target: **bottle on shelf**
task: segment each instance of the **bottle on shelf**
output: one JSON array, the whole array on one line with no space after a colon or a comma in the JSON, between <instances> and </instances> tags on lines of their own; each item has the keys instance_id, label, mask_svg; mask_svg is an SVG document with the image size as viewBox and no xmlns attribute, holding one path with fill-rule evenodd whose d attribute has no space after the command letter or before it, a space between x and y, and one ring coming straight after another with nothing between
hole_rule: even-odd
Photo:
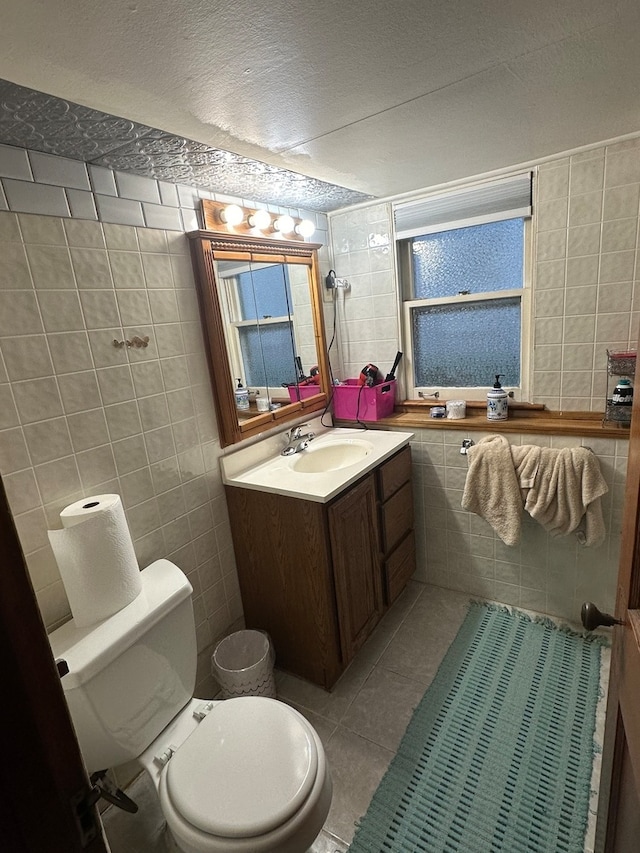
<instances>
[{"instance_id":1,"label":"bottle on shelf","mask_svg":"<svg viewBox=\"0 0 640 853\"><path fill-rule=\"evenodd\" d=\"M633 402L633 387L630 379L626 377L622 377L618 381L614 389L612 399L612 404L615 406L631 406Z\"/></svg>"},{"instance_id":2,"label":"bottle on shelf","mask_svg":"<svg viewBox=\"0 0 640 853\"><path fill-rule=\"evenodd\" d=\"M237 378L237 386L235 389L235 402L238 410L248 410L250 406L249 394L248 389L243 387L240 378Z\"/></svg>"},{"instance_id":3,"label":"bottle on shelf","mask_svg":"<svg viewBox=\"0 0 640 853\"><path fill-rule=\"evenodd\" d=\"M504 375L500 374L495 374L495 382L492 389L487 393L487 420L505 420L508 416L508 395L502 386L499 380Z\"/></svg>"}]
</instances>

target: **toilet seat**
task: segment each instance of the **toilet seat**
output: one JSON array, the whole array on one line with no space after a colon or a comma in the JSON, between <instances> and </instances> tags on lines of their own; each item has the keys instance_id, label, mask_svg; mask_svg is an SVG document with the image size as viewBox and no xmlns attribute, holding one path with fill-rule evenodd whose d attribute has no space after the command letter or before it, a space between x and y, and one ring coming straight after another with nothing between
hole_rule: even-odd
<instances>
[{"instance_id":1,"label":"toilet seat","mask_svg":"<svg viewBox=\"0 0 640 853\"><path fill-rule=\"evenodd\" d=\"M314 787L318 771L318 753L312 729L303 717L287 705L264 697L241 697L217 703L169 761L164 772L164 788L173 811L198 831L213 836L232 839L249 838L267 834L288 821L300 810Z\"/></svg>"}]
</instances>

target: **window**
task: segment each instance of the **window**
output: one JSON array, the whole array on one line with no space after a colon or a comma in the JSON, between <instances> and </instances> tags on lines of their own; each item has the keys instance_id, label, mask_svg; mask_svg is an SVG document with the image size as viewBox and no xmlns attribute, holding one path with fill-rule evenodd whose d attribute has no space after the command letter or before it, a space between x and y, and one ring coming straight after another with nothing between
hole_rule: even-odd
<instances>
[{"instance_id":1,"label":"window","mask_svg":"<svg viewBox=\"0 0 640 853\"><path fill-rule=\"evenodd\" d=\"M528 312L527 265L531 187L531 175L521 176L400 205L395 210L399 269L403 298L404 348L409 355L408 397L429 396L437 390L446 389L447 396L482 397L493 383L496 374L501 374L504 387L521 390L526 387L526 332Z\"/></svg>"},{"instance_id":2,"label":"window","mask_svg":"<svg viewBox=\"0 0 640 853\"><path fill-rule=\"evenodd\" d=\"M247 388L277 388L287 383L295 382L297 376L295 362L292 354L295 350L291 291L287 264L252 264L243 268L224 263L224 277L230 337L229 346L235 376L239 377Z\"/></svg>"}]
</instances>

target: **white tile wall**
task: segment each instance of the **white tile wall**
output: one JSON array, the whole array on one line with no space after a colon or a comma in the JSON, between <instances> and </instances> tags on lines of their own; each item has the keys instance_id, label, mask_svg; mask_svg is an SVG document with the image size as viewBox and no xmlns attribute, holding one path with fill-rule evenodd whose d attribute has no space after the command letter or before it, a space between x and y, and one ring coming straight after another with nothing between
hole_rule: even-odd
<instances>
[{"instance_id":1,"label":"white tile wall","mask_svg":"<svg viewBox=\"0 0 640 853\"><path fill-rule=\"evenodd\" d=\"M373 360L385 373L390 369L397 350L401 349L398 320L398 304L390 204L374 204L348 212L330 214L331 241L337 277L348 279L350 290L325 291L325 309L331 324L335 310L339 319L340 338L338 348L331 353L334 376L341 378L357 376L363 364Z\"/></svg>"},{"instance_id":2,"label":"white tile wall","mask_svg":"<svg viewBox=\"0 0 640 853\"><path fill-rule=\"evenodd\" d=\"M603 411L607 391L606 348L625 348L637 345L640 292L639 238L640 186L640 138L636 138L553 160L538 167L533 223L535 248L533 277L534 299L532 362L532 401L546 403L551 409ZM626 461L626 441L597 441L597 452L611 490L604 502L609 531L607 543L594 551L580 547L574 539L552 540L532 522L526 523L520 547L508 550L482 520L460 510L466 457L459 455L461 432L419 430L413 447L416 478L416 513L420 555L418 577L434 583L576 620L581 602L589 597L613 607ZM329 317L337 310L339 338L330 355L335 376L354 377L369 360L386 370L398 348L402 350L398 319L398 289L392 247L391 204L374 203L329 215L334 270L351 283L351 291L325 295L325 308ZM515 436L515 443L539 443L540 436ZM570 439L553 437L556 446L568 446ZM594 438L583 442L596 450Z\"/></svg>"},{"instance_id":3,"label":"white tile wall","mask_svg":"<svg viewBox=\"0 0 640 853\"><path fill-rule=\"evenodd\" d=\"M47 539L47 528L60 527L59 512L65 505L86 494L113 492L121 494L141 566L163 556L175 560L187 573L193 585L199 655L199 683L209 679L211 644L242 616L226 503L217 465L220 451L187 239L182 232L197 229L200 198L215 195L60 158L0 145L0 468L45 623L51 629L70 616L67 598ZM137 334L151 338L147 349L115 349L111 343ZM318 228L314 240L327 243L327 216L312 214ZM293 216L305 216L306 211L286 210Z\"/></svg>"},{"instance_id":4,"label":"white tile wall","mask_svg":"<svg viewBox=\"0 0 640 853\"><path fill-rule=\"evenodd\" d=\"M218 467L217 428L198 323L180 321L176 294L182 289L181 305L195 298L193 278L189 274L187 237L169 242L164 231L151 233L121 226L115 234L99 223L82 223L2 211L0 229L11 264L0 279L0 352L3 358L0 391L0 466L38 600L47 626L54 627L70 615L64 590L47 538L47 528L59 527L59 510L80 496L113 491L121 493L141 566L162 556L172 559L186 571L195 589L201 672L207 672L210 643L242 614L226 508ZM151 336L148 349L114 349L112 339L143 332ZM137 326L133 311L120 311L132 294L138 298L146 326ZM128 257L138 289L130 289L121 255ZM158 273L144 280L142 244L148 269ZM171 257L184 261L175 267L181 274L173 279ZM107 249L108 242L127 246L127 252ZM153 317L149 316L149 295L152 299ZM190 343L188 355L183 341L187 336Z\"/></svg>"},{"instance_id":5,"label":"white tile wall","mask_svg":"<svg viewBox=\"0 0 640 853\"><path fill-rule=\"evenodd\" d=\"M108 196L96 195L96 203L99 217L101 221L129 225L136 225L145 226L141 202Z\"/></svg>"},{"instance_id":6,"label":"white tile wall","mask_svg":"<svg viewBox=\"0 0 640 853\"><path fill-rule=\"evenodd\" d=\"M524 512L520 544L507 547L484 520L461 509L461 501L467 469L467 457L459 453L464 432L430 429L417 431L412 445L418 560L417 577L427 582L578 622L582 601L591 600L604 610L614 608L627 456L627 441L611 439L581 439L528 435L508 436L512 444L564 447L577 443L591 447L597 455L610 492L601 500L607 532L606 542L597 548L586 548L573 536L553 538ZM474 433L467 436L478 442L482 434Z\"/></svg>"},{"instance_id":7,"label":"white tile wall","mask_svg":"<svg viewBox=\"0 0 640 853\"><path fill-rule=\"evenodd\" d=\"M536 181L533 225L535 251L533 277L534 299L531 402L544 403L553 409L603 411L607 391L606 348L626 348L637 344L640 309L640 138L611 144L540 164ZM384 369L400 346L398 318L398 293L393 254L391 204L375 203L330 215L331 243L337 276L349 279L352 290L335 294L341 335L332 359L335 375L353 376L370 360ZM325 305L331 314L333 296L325 294Z\"/></svg>"},{"instance_id":8,"label":"white tile wall","mask_svg":"<svg viewBox=\"0 0 640 853\"><path fill-rule=\"evenodd\" d=\"M120 491L142 563L167 555L188 571L195 590L202 677L208 671L209 643L241 613L224 496L218 474L219 448L184 230L198 228L196 209L201 197L224 198L190 188L123 176L89 165L90 193L73 161L47 162L31 152L0 145L0 210L0 244L0 465L44 618L51 627L67 616L69 606L45 535L63 506L87 492ZM636 332L640 185L640 141L632 140L541 165L535 219L537 247L535 285L541 313L535 318L534 391L536 400L569 408L602 408L604 373L602 355L607 346L628 346ZM463 480L458 447L451 448L447 434L425 429L414 441L420 578L573 619L584 597L612 606L627 442L605 442L596 448L612 491L604 501L610 533L606 544L590 553L572 541L550 540L528 523L520 547L506 550L484 523L458 509ZM333 263L326 248L321 251L321 275L332 267L353 286L349 293L324 294L328 329L337 309L342 335L330 354L336 375L354 375L367 360L390 366L400 341L390 205L381 203L331 215ZM132 334L151 336L148 350L116 350L110 342ZM327 217L312 213L319 227L313 240L327 244ZM536 437L520 436L513 440L532 444Z\"/></svg>"},{"instance_id":9,"label":"white tile wall","mask_svg":"<svg viewBox=\"0 0 640 853\"><path fill-rule=\"evenodd\" d=\"M33 178L36 183L48 184L80 190L90 190L90 186L87 167L85 163L57 156L36 152L30 152L29 157L33 174Z\"/></svg>"},{"instance_id":10,"label":"white tile wall","mask_svg":"<svg viewBox=\"0 0 640 853\"><path fill-rule=\"evenodd\" d=\"M65 192L61 187L48 186L43 184L29 183L6 178L2 182L5 194L10 210L44 214L52 216L69 216L69 208Z\"/></svg>"},{"instance_id":11,"label":"white tile wall","mask_svg":"<svg viewBox=\"0 0 640 853\"><path fill-rule=\"evenodd\" d=\"M538 170L537 193L539 202L534 219L536 239L536 259L534 275L535 302L532 401L545 403L553 409L602 411L607 394L606 349L636 346L638 331L638 300L640 296L640 273L638 269L638 241L640 174L640 138L597 148L541 165Z\"/></svg>"},{"instance_id":12,"label":"white tile wall","mask_svg":"<svg viewBox=\"0 0 640 853\"><path fill-rule=\"evenodd\" d=\"M26 150L21 149L5 145L0 145L0 173L7 178L13 178L20 180L31 181L33 178L29 158Z\"/></svg>"},{"instance_id":13,"label":"white tile wall","mask_svg":"<svg viewBox=\"0 0 640 853\"><path fill-rule=\"evenodd\" d=\"M94 192L103 195L117 195L117 191L115 179L115 174L112 170L98 166L88 165L92 188Z\"/></svg>"},{"instance_id":14,"label":"white tile wall","mask_svg":"<svg viewBox=\"0 0 640 853\"><path fill-rule=\"evenodd\" d=\"M156 181L148 178L121 172L115 172L115 178L119 196L123 198L134 199L143 202L149 202L153 204L160 204L160 192Z\"/></svg>"},{"instance_id":15,"label":"white tile wall","mask_svg":"<svg viewBox=\"0 0 640 853\"><path fill-rule=\"evenodd\" d=\"M94 198L92 193L73 189L66 189L67 200L72 217L79 219L92 220L96 220L98 217Z\"/></svg>"}]
</instances>

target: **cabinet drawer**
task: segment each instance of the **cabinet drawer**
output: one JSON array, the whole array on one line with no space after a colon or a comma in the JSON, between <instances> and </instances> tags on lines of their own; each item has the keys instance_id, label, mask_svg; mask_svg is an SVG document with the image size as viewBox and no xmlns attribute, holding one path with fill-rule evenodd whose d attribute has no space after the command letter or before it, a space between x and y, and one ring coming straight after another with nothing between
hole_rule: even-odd
<instances>
[{"instance_id":1,"label":"cabinet drawer","mask_svg":"<svg viewBox=\"0 0 640 853\"><path fill-rule=\"evenodd\" d=\"M413 526L413 499L411 482L407 482L387 501L381 506L381 519L382 549L385 554L391 551L395 546Z\"/></svg>"},{"instance_id":2,"label":"cabinet drawer","mask_svg":"<svg viewBox=\"0 0 640 853\"><path fill-rule=\"evenodd\" d=\"M403 589L410 578L414 573L416 568L415 553L415 540L414 533L412 530L385 561L385 596L387 605L391 605Z\"/></svg>"},{"instance_id":3,"label":"cabinet drawer","mask_svg":"<svg viewBox=\"0 0 640 853\"><path fill-rule=\"evenodd\" d=\"M406 447L390 459L381 465L378 474L379 492L380 500L384 502L400 488L403 484L411 479L411 452L410 445Z\"/></svg>"}]
</instances>

